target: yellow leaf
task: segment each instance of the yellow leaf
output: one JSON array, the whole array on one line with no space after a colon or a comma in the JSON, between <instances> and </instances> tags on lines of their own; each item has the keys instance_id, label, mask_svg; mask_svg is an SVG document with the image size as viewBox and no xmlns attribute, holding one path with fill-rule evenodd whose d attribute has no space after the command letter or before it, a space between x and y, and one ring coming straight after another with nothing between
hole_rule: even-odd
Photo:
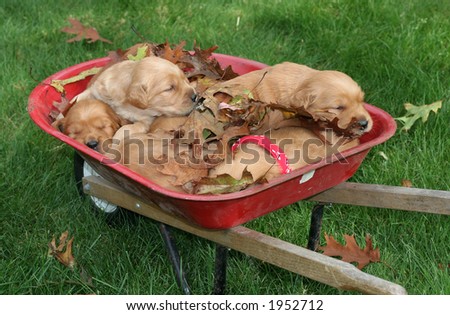
<instances>
[{"instance_id":1,"label":"yellow leaf","mask_svg":"<svg viewBox=\"0 0 450 315\"><path fill-rule=\"evenodd\" d=\"M52 80L50 84L53 87L60 93L65 93L65 91L64 86L67 84L77 82L82 80L89 76L91 76L96 74L103 68L99 67L93 67L93 68L83 71L77 75L66 79L60 80Z\"/></svg>"},{"instance_id":2,"label":"yellow leaf","mask_svg":"<svg viewBox=\"0 0 450 315\"><path fill-rule=\"evenodd\" d=\"M128 54L127 56L128 60L137 61L139 61L146 57L147 55L148 46L142 46L138 48L137 47L137 51L136 55Z\"/></svg>"},{"instance_id":3,"label":"yellow leaf","mask_svg":"<svg viewBox=\"0 0 450 315\"><path fill-rule=\"evenodd\" d=\"M422 122L426 122L428 118L431 111L437 113L442 106L442 101L438 101L428 105L416 106L412 104L408 103L404 104L404 106L407 112L405 116L399 117L394 119L402 122L404 125L400 130L407 132L417 120L421 118Z\"/></svg>"}]
</instances>

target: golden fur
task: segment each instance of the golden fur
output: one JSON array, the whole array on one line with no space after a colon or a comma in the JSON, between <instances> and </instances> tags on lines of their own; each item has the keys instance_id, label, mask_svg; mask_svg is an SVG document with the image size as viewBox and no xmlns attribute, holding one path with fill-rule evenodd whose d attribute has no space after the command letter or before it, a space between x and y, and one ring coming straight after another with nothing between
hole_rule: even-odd
<instances>
[{"instance_id":1,"label":"golden fur","mask_svg":"<svg viewBox=\"0 0 450 315\"><path fill-rule=\"evenodd\" d=\"M65 117L54 122L52 126L79 142L99 151L102 152L102 145L105 140L112 138L121 125L127 123L122 119L106 104L98 100L89 99L77 102L69 109Z\"/></svg>"},{"instance_id":2,"label":"golden fur","mask_svg":"<svg viewBox=\"0 0 450 315\"><path fill-rule=\"evenodd\" d=\"M108 158L129 168L133 171L147 178L156 184L166 189L178 192L185 192L182 188L173 184L176 178L173 176L162 173L159 169L164 166L166 160L175 158L176 151L170 141L170 139L164 131L160 131L156 133L148 133L148 128L146 124L139 123L129 124L122 127L114 135L112 143L105 154Z\"/></svg>"},{"instance_id":3,"label":"golden fur","mask_svg":"<svg viewBox=\"0 0 450 315\"><path fill-rule=\"evenodd\" d=\"M334 122L340 129L348 131L356 139L350 140L338 135L331 129L313 131L303 127L286 127L275 130L270 130L269 137L273 143L277 144L286 155L289 161L289 166L293 170L315 163L332 156L342 157L340 153L359 144L358 137L372 129L373 123L371 116L364 107L364 94L358 84L351 78L342 72L329 70L321 71L302 65L286 62L274 66L248 73L220 84L231 91L249 90L255 100L271 104L277 104L281 108L287 109L303 115L312 117L315 121ZM223 174L228 174L237 179L241 178L245 170L251 173L254 181L263 179L270 180L281 175L281 169L275 159L263 148L253 143L243 143L229 160L222 163L210 171L210 176L217 176Z\"/></svg>"},{"instance_id":4,"label":"golden fur","mask_svg":"<svg viewBox=\"0 0 450 315\"><path fill-rule=\"evenodd\" d=\"M151 56L138 61L125 60L111 65L105 69L97 76L93 80L89 87L75 98L77 101L92 98L101 100L109 105L119 116L132 122L144 122L149 126L157 116L181 116L189 114L194 106L195 91L190 85L184 73L176 65L165 59Z\"/></svg>"},{"instance_id":5,"label":"golden fur","mask_svg":"<svg viewBox=\"0 0 450 315\"><path fill-rule=\"evenodd\" d=\"M315 121L332 121L337 118L340 129L352 129L356 135L370 131L372 127L372 119L364 107L364 94L358 84L351 78L342 72L326 70L322 71L316 70L303 65L287 62L251 72L222 83L221 86L238 90L249 90L254 99L266 103L277 104L312 117Z\"/></svg>"}]
</instances>

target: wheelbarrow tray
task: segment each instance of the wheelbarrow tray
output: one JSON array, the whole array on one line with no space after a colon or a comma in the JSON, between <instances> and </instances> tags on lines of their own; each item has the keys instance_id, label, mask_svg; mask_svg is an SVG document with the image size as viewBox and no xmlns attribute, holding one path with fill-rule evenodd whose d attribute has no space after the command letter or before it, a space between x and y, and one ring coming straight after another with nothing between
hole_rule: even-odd
<instances>
[{"instance_id":1,"label":"wheelbarrow tray","mask_svg":"<svg viewBox=\"0 0 450 315\"><path fill-rule=\"evenodd\" d=\"M61 102L61 94L49 84L54 80L60 80L72 77L83 71L96 67L102 67L111 59L100 58L75 65L67 68L48 77L32 91L29 98L28 109L31 118L42 130L76 149L81 156L104 178L140 198L154 203L164 210L183 217L191 222L208 229L225 229L234 227L291 204L315 195L349 179L356 171L371 148L387 140L395 133L396 125L393 119L389 114L377 107L367 104L365 105L373 120L373 127L371 131L360 138L360 145L343 152L339 158L335 156L315 164L310 165L281 176L265 184L258 184L238 192L216 195L196 195L171 191L161 187L144 177L134 172L122 165L114 162L97 152L63 134L51 126L52 120L49 114L54 108L54 102ZM241 74L267 67L262 63L229 55L213 54L223 68L231 64L234 71ZM70 99L85 89L91 77L83 80L65 85L66 97Z\"/></svg>"}]
</instances>

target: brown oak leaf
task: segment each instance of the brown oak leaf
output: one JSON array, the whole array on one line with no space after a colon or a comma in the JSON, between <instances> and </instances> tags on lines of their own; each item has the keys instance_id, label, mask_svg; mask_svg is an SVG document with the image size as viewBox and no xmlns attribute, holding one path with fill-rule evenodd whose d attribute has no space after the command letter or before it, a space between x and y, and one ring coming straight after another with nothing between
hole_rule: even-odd
<instances>
[{"instance_id":1,"label":"brown oak leaf","mask_svg":"<svg viewBox=\"0 0 450 315\"><path fill-rule=\"evenodd\" d=\"M411 181L407 179L402 179L402 186L405 187L409 188L413 187L413 185Z\"/></svg>"},{"instance_id":2,"label":"brown oak leaf","mask_svg":"<svg viewBox=\"0 0 450 315\"><path fill-rule=\"evenodd\" d=\"M66 244L67 239L68 235L68 231L64 231L61 235L59 239L59 243L57 246L55 238L54 236L52 240L48 245L49 247L49 255L54 257L61 263L72 270L75 264L75 260L72 254L72 246L74 238L73 236Z\"/></svg>"},{"instance_id":3,"label":"brown oak leaf","mask_svg":"<svg viewBox=\"0 0 450 315\"><path fill-rule=\"evenodd\" d=\"M61 100L60 102L54 101L53 103L53 107L49 114L49 117L53 120L55 120L59 118L61 114L62 115L65 116L67 112L70 107L70 103L69 101L63 93L61 96Z\"/></svg>"},{"instance_id":4,"label":"brown oak leaf","mask_svg":"<svg viewBox=\"0 0 450 315\"><path fill-rule=\"evenodd\" d=\"M175 64L179 63L182 57L188 53L182 48L185 46L186 42L184 41L180 42L174 49L171 48L169 43L167 40L164 45L163 55L162 53L161 57Z\"/></svg>"},{"instance_id":5,"label":"brown oak leaf","mask_svg":"<svg viewBox=\"0 0 450 315\"><path fill-rule=\"evenodd\" d=\"M181 186L189 182L194 181L198 181L202 178L208 176L208 169L206 165L202 163L195 165L187 160L190 158L183 154L180 154L177 159L171 159L160 167L158 169L162 174L174 176L175 179L171 183L176 186ZM179 162L183 160L183 163Z\"/></svg>"},{"instance_id":6,"label":"brown oak leaf","mask_svg":"<svg viewBox=\"0 0 450 315\"><path fill-rule=\"evenodd\" d=\"M179 131L181 132L183 137L190 139L190 141L199 141L199 145L202 146L208 137L212 136L220 138L224 132L224 127L222 123L216 121L213 115L208 111L193 111L183 125L181 126Z\"/></svg>"},{"instance_id":7,"label":"brown oak leaf","mask_svg":"<svg viewBox=\"0 0 450 315\"><path fill-rule=\"evenodd\" d=\"M69 18L69 21L72 26L70 27L65 27L60 30L69 34L75 34L76 36L66 41L69 43L76 41L82 41L83 39L87 39L89 44L99 40L107 43L112 44L110 40L101 37L95 28L85 26L79 21L77 19Z\"/></svg>"},{"instance_id":8,"label":"brown oak leaf","mask_svg":"<svg viewBox=\"0 0 450 315\"><path fill-rule=\"evenodd\" d=\"M360 270L364 267L371 262L380 262L380 255L379 248L373 249L372 241L369 234L366 237L366 246L363 250L358 246L354 237L346 234L344 234L346 245L343 245L339 243L330 235L325 234L326 246L321 247L317 248L322 251L324 255L336 257L338 256L342 258L342 261L349 262L355 262Z\"/></svg>"},{"instance_id":9,"label":"brown oak leaf","mask_svg":"<svg viewBox=\"0 0 450 315\"><path fill-rule=\"evenodd\" d=\"M229 80L239 75L234 72L230 66L223 69L217 60L213 58L212 54L219 46L213 46L207 49L202 49L194 43L194 54L187 53L179 59L191 70L186 72L186 77L191 78L198 76L206 77L217 80Z\"/></svg>"},{"instance_id":10,"label":"brown oak leaf","mask_svg":"<svg viewBox=\"0 0 450 315\"><path fill-rule=\"evenodd\" d=\"M250 131L248 126L246 122L241 126L231 126L225 130L221 138L222 146L225 150L224 149L224 154L225 156L228 152L230 140L234 138L239 138L250 134Z\"/></svg>"}]
</instances>

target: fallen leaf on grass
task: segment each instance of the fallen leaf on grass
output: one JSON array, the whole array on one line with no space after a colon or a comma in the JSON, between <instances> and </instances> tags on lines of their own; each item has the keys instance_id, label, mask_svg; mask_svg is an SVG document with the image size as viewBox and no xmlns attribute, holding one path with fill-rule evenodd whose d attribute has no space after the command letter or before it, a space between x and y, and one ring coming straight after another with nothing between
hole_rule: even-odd
<instances>
[{"instance_id":1,"label":"fallen leaf on grass","mask_svg":"<svg viewBox=\"0 0 450 315\"><path fill-rule=\"evenodd\" d=\"M88 39L88 43L92 43L99 40L107 43L112 44L110 40L101 37L95 28L89 27L84 26L81 22L76 19L69 18L68 20L72 26L70 27L65 27L60 30L70 34L75 34L76 36L66 41L69 43L76 41L81 41L84 39Z\"/></svg>"},{"instance_id":2,"label":"fallen leaf on grass","mask_svg":"<svg viewBox=\"0 0 450 315\"><path fill-rule=\"evenodd\" d=\"M349 262L356 262L358 269L362 270L361 269L371 262L380 262L380 253L378 248L376 249L373 248L372 241L369 235L366 236L366 246L363 250L358 246L354 237L346 234L344 234L346 245L343 245L339 243L330 235L325 234L326 246L320 247L319 246L319 250L323 251L324 255L336 257L341 257L342 261Z\"/></svg>"},{"instance_id":3,"label":"fallen leaf on grass","mask_svg":"<svg viewBox=\"0 0 450 315\"><path fill-rule=\"evenodd\" d=\"M377 154L381 156L385 161L388 161L389 159L385 152L381 151L377 152Z\"/></svg>"},{"instance_id":4,"label":"fallen leaf on grass","mask_svg":"<svg viewBox=\"0 0 450 315\"><path fill-rule=\"evenodd\" d=\"M64 231L61 235L59 239L59 243L57 246L55 238L54 236L52 240L48 245L49 247L49 255L54 257L61 263L72 270L75 264L75 260L72 254L72 247L74 236L66 243L68 235L68 231Z\"/></svg>"},{"instance_id":5,"label":"fallen leaf on grass","mask_svg":"<svg viewBox=\"0 0 450 315\"><path fill-rule=\"evenodd\" d=\"M400 121L404 124L401 130L407 132L419 118L422 122L426 122L428 118L431 111L437 113L442 106L442 101L438 101L428 105L416 106L407 102L404 106L407 112L405 116L396 118L395 119Z\"/></svg>"},{"instance_id":6,"label":"fallen leaf on grass","mask_svg":"<svg viewBox=\"0 0 450 315\"><path fill-rule=\"evenodd\" d=\"M409 188L413 187L412 182L410 180L404 179L402 181L402 186L405 187Z\"/></svg>"},{"instance_id":7,"label":"fallen leaf on grass","mask_svg":"<svg viewBox=\"0 0 450 315\"><path fill-rule=\"evenodd\" d=\"M449 263L446 265L442 263L438 263L438 269L440 269L442 271L450 270L450 263Z\"/></svg>"}]
</instances>

